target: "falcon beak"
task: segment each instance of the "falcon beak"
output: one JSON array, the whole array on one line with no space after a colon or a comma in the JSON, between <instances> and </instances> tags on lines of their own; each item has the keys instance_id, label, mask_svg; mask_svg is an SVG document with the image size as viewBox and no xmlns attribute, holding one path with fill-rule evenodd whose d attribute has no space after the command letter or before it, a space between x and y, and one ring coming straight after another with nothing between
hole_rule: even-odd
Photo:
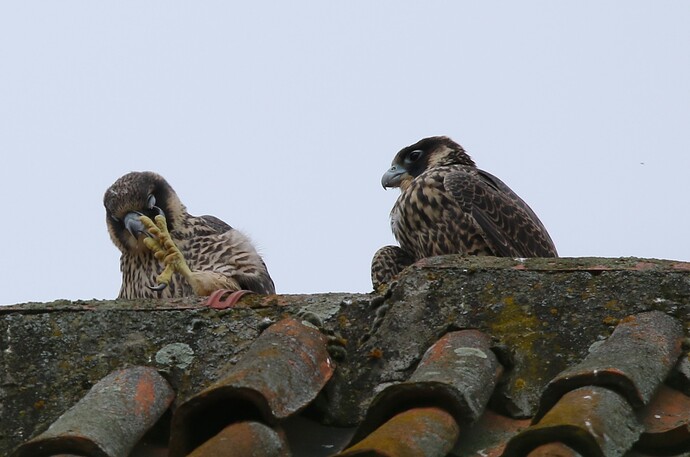
<instances>
[{"instance_id":1,"label":"falcon beak","mask_svg":"<svg viewBox=\"0 0 690 457\"><path fill-rule=\"evenodd\" d=\"M133 237L138 238L139 234L147 234L144 224L141 222L140 217L144 214L134 211L136 212L130 212L124 217L123 222L126 229L130 232Z\"/></svg>"},{"instance_id":2,"label":"falcon beak","mask_svg":"<svg viewBox=\"0 0 690 457\"><path fill-rule=\"evenodd\" d=\"M399 187L407 172L404 168L398 165L393 165L390 169L386 171L382 177L381 182L384 189L388 188Z\"/></svg>"}]
</instances>

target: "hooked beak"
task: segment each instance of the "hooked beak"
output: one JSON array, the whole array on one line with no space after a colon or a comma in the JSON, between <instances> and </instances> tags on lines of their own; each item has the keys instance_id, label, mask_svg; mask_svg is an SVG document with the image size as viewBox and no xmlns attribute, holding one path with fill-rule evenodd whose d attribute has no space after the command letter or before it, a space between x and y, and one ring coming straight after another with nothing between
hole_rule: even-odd
<instances>
[{"instance_id":1,"label":"hooked beak","mask_svg":"<svg viewBox=\"0 0 690 457\"><path fill-rule=\"evenodd\" d=\"M123 222L126 229L130 232L133 237L138 238L140 234L147 234L144 224L141 222L140 218L144 214L134 211L136 212L130 212L124 217Z\"/></svg>"},{"instance_id":2,"label":"hooked beak","mask_svg":"<svg viewBox=\"0 0 690 457\"><path fill-rule=\"evenodd\" d=\"M399 187L403 178L407 175L407 171L402 167L398 165L393 165L390 169L386 171L382 177L381 182L384 189L388 188Z\"/></svg>"}]
</instances>

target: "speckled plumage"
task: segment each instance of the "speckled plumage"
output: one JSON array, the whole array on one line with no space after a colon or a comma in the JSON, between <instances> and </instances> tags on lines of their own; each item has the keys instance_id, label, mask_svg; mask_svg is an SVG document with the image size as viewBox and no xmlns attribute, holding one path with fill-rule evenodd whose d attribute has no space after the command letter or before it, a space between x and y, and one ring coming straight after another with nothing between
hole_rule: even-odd
<instances>
[{"instance_id":1,"label":"speckled plumage","mask_svg":"<svg viewBox=\"0 0 690 457\"><path fill-rule=\"evenodd\" d=\"M163 268L162 264L143 243L144 233L133 234L124 224L127 214L136 213L153 218L159 214L163 214L172 239L194 274L216 289L245 289L264 294L275 293L273 282L262 259L246 236L214 216L191 216L170 185L160 175L150 172L133 172L120 177L106 192L104 198L107 226L112 241L121 252L122 285L119 294L119 298L138 298L181 297L195 294L193 287L179 274L173 275L167 287L159 292L150 288L156 285L156 278Z\"/></svg>"},{"instance_id":2,"label":"speckled plumage","mask_svg":"<svg viewBox=\"0 0 690 457\"><path fill-rule=\"evenodd\" d=\"M460 145L445 137L429 137L401 150L394 159L391 167L382 178L383 187L400 187L401 193L391 212L391 227L400 246L385 246L376 253L372 262L372 281L375 288L389 281L408 265L422 258L446 254L485 255L508 257L557 257L556 249L547 231L536 215L523 200L498 178L478 168Z\"/></svg>"}]
</instances>

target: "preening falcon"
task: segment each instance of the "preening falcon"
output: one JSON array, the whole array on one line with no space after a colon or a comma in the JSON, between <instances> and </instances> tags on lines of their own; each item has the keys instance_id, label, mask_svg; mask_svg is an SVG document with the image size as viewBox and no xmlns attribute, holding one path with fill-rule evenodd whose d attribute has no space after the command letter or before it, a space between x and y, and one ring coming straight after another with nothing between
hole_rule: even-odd
<instances>
[{"instance_id":1,"label":"preening falcon","mask_svg":"<svg viewBox=\"0 0 690 457\"><path fill-rule=\"evenodd\" d=\"M153 172L131 172L121 177L106 190L104 197L107 227L112 241L121 252L120 266L122 273L122 284L118 298L140 298L179 297L191 295L208 295L217 289L248 290L264 294L275 293L274 284L262 259L246 236L214 216L203 216L197 217L190 215L173 189L163 177Z\"/></svg>"},{"instance_id":2,"label":"preening falcon","mask_svg":"<svg viewBox=\"0 0 690 457\"><path fill-rule=\"evenodd\" d=\"M479 169L463 148L448 137L441 136L426 138L397 152L390 169L382 176L383 188L400 187L401 193L390 214L392 231L400 246L386 246L378 250L372 261L372 281L375 289L389 281L407 266L422 258L446 254L483 255L505 257L557 257L557 251L547 231L531 208L503 182L489 173Z\"/></svg>"}]
</instances>

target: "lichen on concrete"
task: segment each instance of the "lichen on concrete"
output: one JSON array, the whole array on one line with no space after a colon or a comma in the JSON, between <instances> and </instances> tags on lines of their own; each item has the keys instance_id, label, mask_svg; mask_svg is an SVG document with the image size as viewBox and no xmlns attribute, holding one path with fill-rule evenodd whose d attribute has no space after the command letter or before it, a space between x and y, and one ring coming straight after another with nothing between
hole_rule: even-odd
<instances>
[{"instance_id":1,"label":"lichen on concrete","mask_svg":"<svg viewBox=\"0 0 690 457\"><path fill-rule=\"evenodd\" d=\"M156 363L165 368L176 367L183 370L187 368L193 361L195 355L193 349L188 344L182 343L170 343L161 348L155 355L155 359Z\"/></svg>"}]
</instances>

